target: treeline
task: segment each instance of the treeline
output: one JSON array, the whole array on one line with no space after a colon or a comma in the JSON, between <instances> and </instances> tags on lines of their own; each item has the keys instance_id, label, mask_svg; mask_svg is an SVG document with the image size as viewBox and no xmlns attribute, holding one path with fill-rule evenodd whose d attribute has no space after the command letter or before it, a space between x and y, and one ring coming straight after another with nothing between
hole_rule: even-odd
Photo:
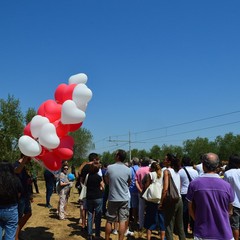
<instances>
[{"instance_id":1,"label":"treeline","mask_svg":"<svg viewBox=\"0 0 240 240\"><path fill-rule=\"evenodd\" d=\"M144 157L149 157L152 159L158 159L162 161L167 153L172 153L176 155L181 158L182 156L187 155L191 158L194 163L199 163L201 155L208 152L213 152L219 155L220 160L228 160L232 154L240 154L240 135L234 135L233 133L229 133L222 136L217 136L214 141L209 141L208 138L200 138L200 137L191 140L187 140L183 142L183 146L167 145L163 145L161 146L155 145L148 151L144 150L132 149L131 152L131 157L137 157L140 159ZM102 160L103 164L106 163L112 163L114 160L114 153L104 152L102 155ZM130 156L130 154L128 151L128 160Z\"/></svg>"}]
</instances>

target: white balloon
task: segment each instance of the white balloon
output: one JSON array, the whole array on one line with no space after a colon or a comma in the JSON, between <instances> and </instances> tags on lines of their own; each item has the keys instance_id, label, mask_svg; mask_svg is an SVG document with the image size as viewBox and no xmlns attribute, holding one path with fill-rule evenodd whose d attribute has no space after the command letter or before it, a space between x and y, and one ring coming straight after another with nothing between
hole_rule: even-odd
<instances>
[{"instance_id":1,"label":"white balloon","mask_svg":"<svg viewBox=\"0 0 240 240\"><path fill-rule=\"evenodd\" d=\"M86 111L88 104L86 103L81 103L80 105L80 102L77 106L79 109L85 112L86 112Z\"/></svg>"},{"instance_id":2,"label":"white balloon","mask_svg":"<svg viewBox=\"0 0 240 240\"><path fill-rule=\"evenodd\" d=\"M30 157L34 157L39 155L42 151L42 148L40 144L35 140L29 136L25 135L24 135L20 137L18 141L18 146L21 152L25 155Z\"/></svg>"},{"instance_id":3,"label":"white balloon","mask_svg":"<svg viewBox=\"0 0 240 240\"><path fill-rule=\"evenodd\" d=\"M60 143L60 140L56 133L56 129L54 125L51 123L47 123L42 126L39 136L39 143L43 146L49 149L54 149L58 147Z\"/></svg>"},{"instance_id":4,"label":"white balloon","mask_svg":"<svg viewBox=\"0 0 240 240\"><path fill-rule=\"evenodd\" d=\"M74 88L72 96L73 101L74 101L79 109L83 110L82 108L91 100L92 96L92 91L84 84L79 84Z\"/></svg>"},{"instance_id":5,"label":"white balloon","mask_svg":"<svg viewBox=\"0 0 240 240\"><path fill-rule=\"evenodd\" d=\"M43 125L47 123L49 123L49 119L45 117L38 115L37 115L33 117L30 123L30 127L31 133L34 138L38 138L39 136L40 131Z\"/></svg>"},{"instance_id":6,"label":"white balloon","mask_svg":"<svg viewBox=\"0 0 240 240\"><path fill-rule=\"evenodd\" d=\"M85 112L80 109L76 106L75 102L71 100L67 100L62 104L61 121L64 124L76 124L84 121L84 120L86 116Z\"/></svg>"},{"instance_id":7,"label":"white balloon","mask_svg":"<svg viewBox=\"0 0 240 240\"><path fill-rule=\"evenodd\" d=\"M87 82L88 78L86 74L84 73L78 73L80 74L72 75L69 79L69 84L76 84L83 83L85 84Z\"/></svg>"}]
</instances>

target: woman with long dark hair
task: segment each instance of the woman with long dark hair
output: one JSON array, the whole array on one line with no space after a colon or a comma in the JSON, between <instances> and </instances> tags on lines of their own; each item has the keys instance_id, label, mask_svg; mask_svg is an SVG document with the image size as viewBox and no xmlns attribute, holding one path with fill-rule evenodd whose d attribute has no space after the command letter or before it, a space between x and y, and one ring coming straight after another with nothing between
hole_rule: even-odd
<instances>
[{"instance_id":1,"label":"woman with long dark hair","mask_svg":"<svg viewBox=\"0 0 240 240\"><path fill-rule=\"evenodd\" d=\"M164 172L163 179L163 188L162 197L160 205L161 209L163 206L165 223L166 233L166 239L169 240L173 240L173 236L174 230L176 230L175 232L178 236L180 240L185 240L185 235L183 225L183 205L180 192L181 183L180 180L180 176L178 172L180 169L180 159L175 156L174 155L169 153L165 157L165 163L167 168ZM172 177L174 183L177 189L179 195L179 199L175 204L171 204L171 206L169 206L166 200L167 191L168 191L170 177Z\"/></svg>"},{"instance_id":2,"label":"woman with long dark hair","mask_svg":"<svg viewBox=\"0 0 240 240\"><path fill-rule=\"evenodd\" d=\"M22 186L20 181L18 177L15 175L13 166L9 163L4 161L0 163L0 239L2 239L3 231L4 229L4 239L7 240L14 240L15 238L16 232L18 225L18 202L20 195L22 191Z\"/></svg>"}]
</instances>

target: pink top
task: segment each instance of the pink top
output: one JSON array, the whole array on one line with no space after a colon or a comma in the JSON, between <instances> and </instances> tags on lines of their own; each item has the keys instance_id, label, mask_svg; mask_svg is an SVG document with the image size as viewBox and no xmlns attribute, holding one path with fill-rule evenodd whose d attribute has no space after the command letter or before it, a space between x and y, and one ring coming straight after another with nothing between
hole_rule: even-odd
<instances>
[{"instance_id":1,"label":"pink top","mask_svg":"<svg viewBox=\"0 0 240 240\"><path fill-rule=\"evenodd\" d=\"M142 180L144 176L150 172L150 170L149 166L144 166L142 167L141 167L137 170L135 180L137 181L141 188L143 187L142 184Z\"/></svg>"}]
</instances>

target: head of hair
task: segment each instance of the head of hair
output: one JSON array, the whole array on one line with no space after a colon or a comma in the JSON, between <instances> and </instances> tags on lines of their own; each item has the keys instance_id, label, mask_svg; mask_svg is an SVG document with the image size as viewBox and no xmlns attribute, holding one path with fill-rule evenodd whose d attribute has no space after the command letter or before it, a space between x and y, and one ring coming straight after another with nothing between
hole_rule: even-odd
<instances>
[{"instance_id":1,"label":"head of hair","mask_svg":"<svg viewBox=\"0 0 240 240\"><path fill-rule=\"evenodd\" d=\"M139 158L135 157L133 157L132 161L132 165L138 165L139 163Z\"/></svg>"},{"instance_id":2,"label":"head of hair","mask_svg":"<svg viewBox=\"0 0 240 240\"><path fill-rule=\"evenodd\" d=\"M206 172L213 172L217 171L218 167L219 167L220 161L218 155L214 153L207 153L203 155L202 158L203 167L208 171Z\"/></svg>"},{"instance_id":3,"label":"head of hair","mask_svg":"<svg viewBox=\"0 0 240 240\"><path fill-rule=\"evenodd\" d=\"M172 168L173 168L175 172L178 172L180 169L180 159L178 157L171 153L169 153L165 156L167 156L167 160Z\"/></svg>"},{"instance_id":4,"label":"head of hair","mask_svg":"<svg viewBox=\"0 0 240 240\"><path fill-rule=\"evenodd\" d=\"M228 164L227 167L227 169L225 170L236 169L240 167L240 156L237 154L233 154L235 155L231 155L229 158Z\"/></svg>"},{"instance_id":5,"label":"head of hair","mask_svg":"<svg viewBox=\"0 0 240 240\"><path fill-rule=\"evenodd\" d=\"M149 166L150 162L150 158L148 157L143 157L141 162L141 166Z\"/></svg>"},{"instance_id":6,"label":"head of hair","mask_svg":"<svg viewBox=\"0 0 240 240\"><path fill-rule=\"evenodd\" d=\"M17 177L14 172L14 168L12 164L6 161L2 161L1 163L0 161L0 198L7 197L15 196L17 194L16 191L16 187Z\"/></svg>"},{"instance_id":7,"label":"head of hair","mask_svg":"<svg viewBox=\"0 0 240 240\"><path fill-rule=\"evenodd\" d=\"M192 166L192 161L190 157L186 155L182 157L182 165L185 166Z\"/></svg>"},{"instance_id":8,"label":"head of hair","mask_svg":"<svg viewBox=\"0 0 240 240\"><path fill-rule=\"evenodd\" d=\"M97 153L90 153L88 157L89 162L95 161L93 160L99 157Z\"/></svg>"},{"instance_id":9,"label":"head of hair","mask_svg":"<svg viewBox=\"0 0 240 240\"><path fill-rule=\"evenodd\" d=\"M124 162L125 161L127 156L126 151L122 150L123 149L119 149L116 151L116 155L115 156L122 162Z\"/></svg>"},{"instance_id":10,"label":"head of hair","mask_svg":"<svg viewBox=\"0 0 240 240\"><path fill-rule=\"evenodd\" d=\"M91 165L89 171L91 174L95 174L98 173L99 169L99 167L98 166L94 164L89 164Z\"/></svg>"},{"instance_id":11,"label":"head of hair","mask_svg":"<svg viewBox=\"0 0 240 240\"><path fill-rule=\"evenodd\" d=\"M150 165L150 170L152 173L154 170L157 174L157 178L160 178L162 173L161 169L160 164L156 162L152 162L151 167Z\"/></svg>"}]
</instances>

